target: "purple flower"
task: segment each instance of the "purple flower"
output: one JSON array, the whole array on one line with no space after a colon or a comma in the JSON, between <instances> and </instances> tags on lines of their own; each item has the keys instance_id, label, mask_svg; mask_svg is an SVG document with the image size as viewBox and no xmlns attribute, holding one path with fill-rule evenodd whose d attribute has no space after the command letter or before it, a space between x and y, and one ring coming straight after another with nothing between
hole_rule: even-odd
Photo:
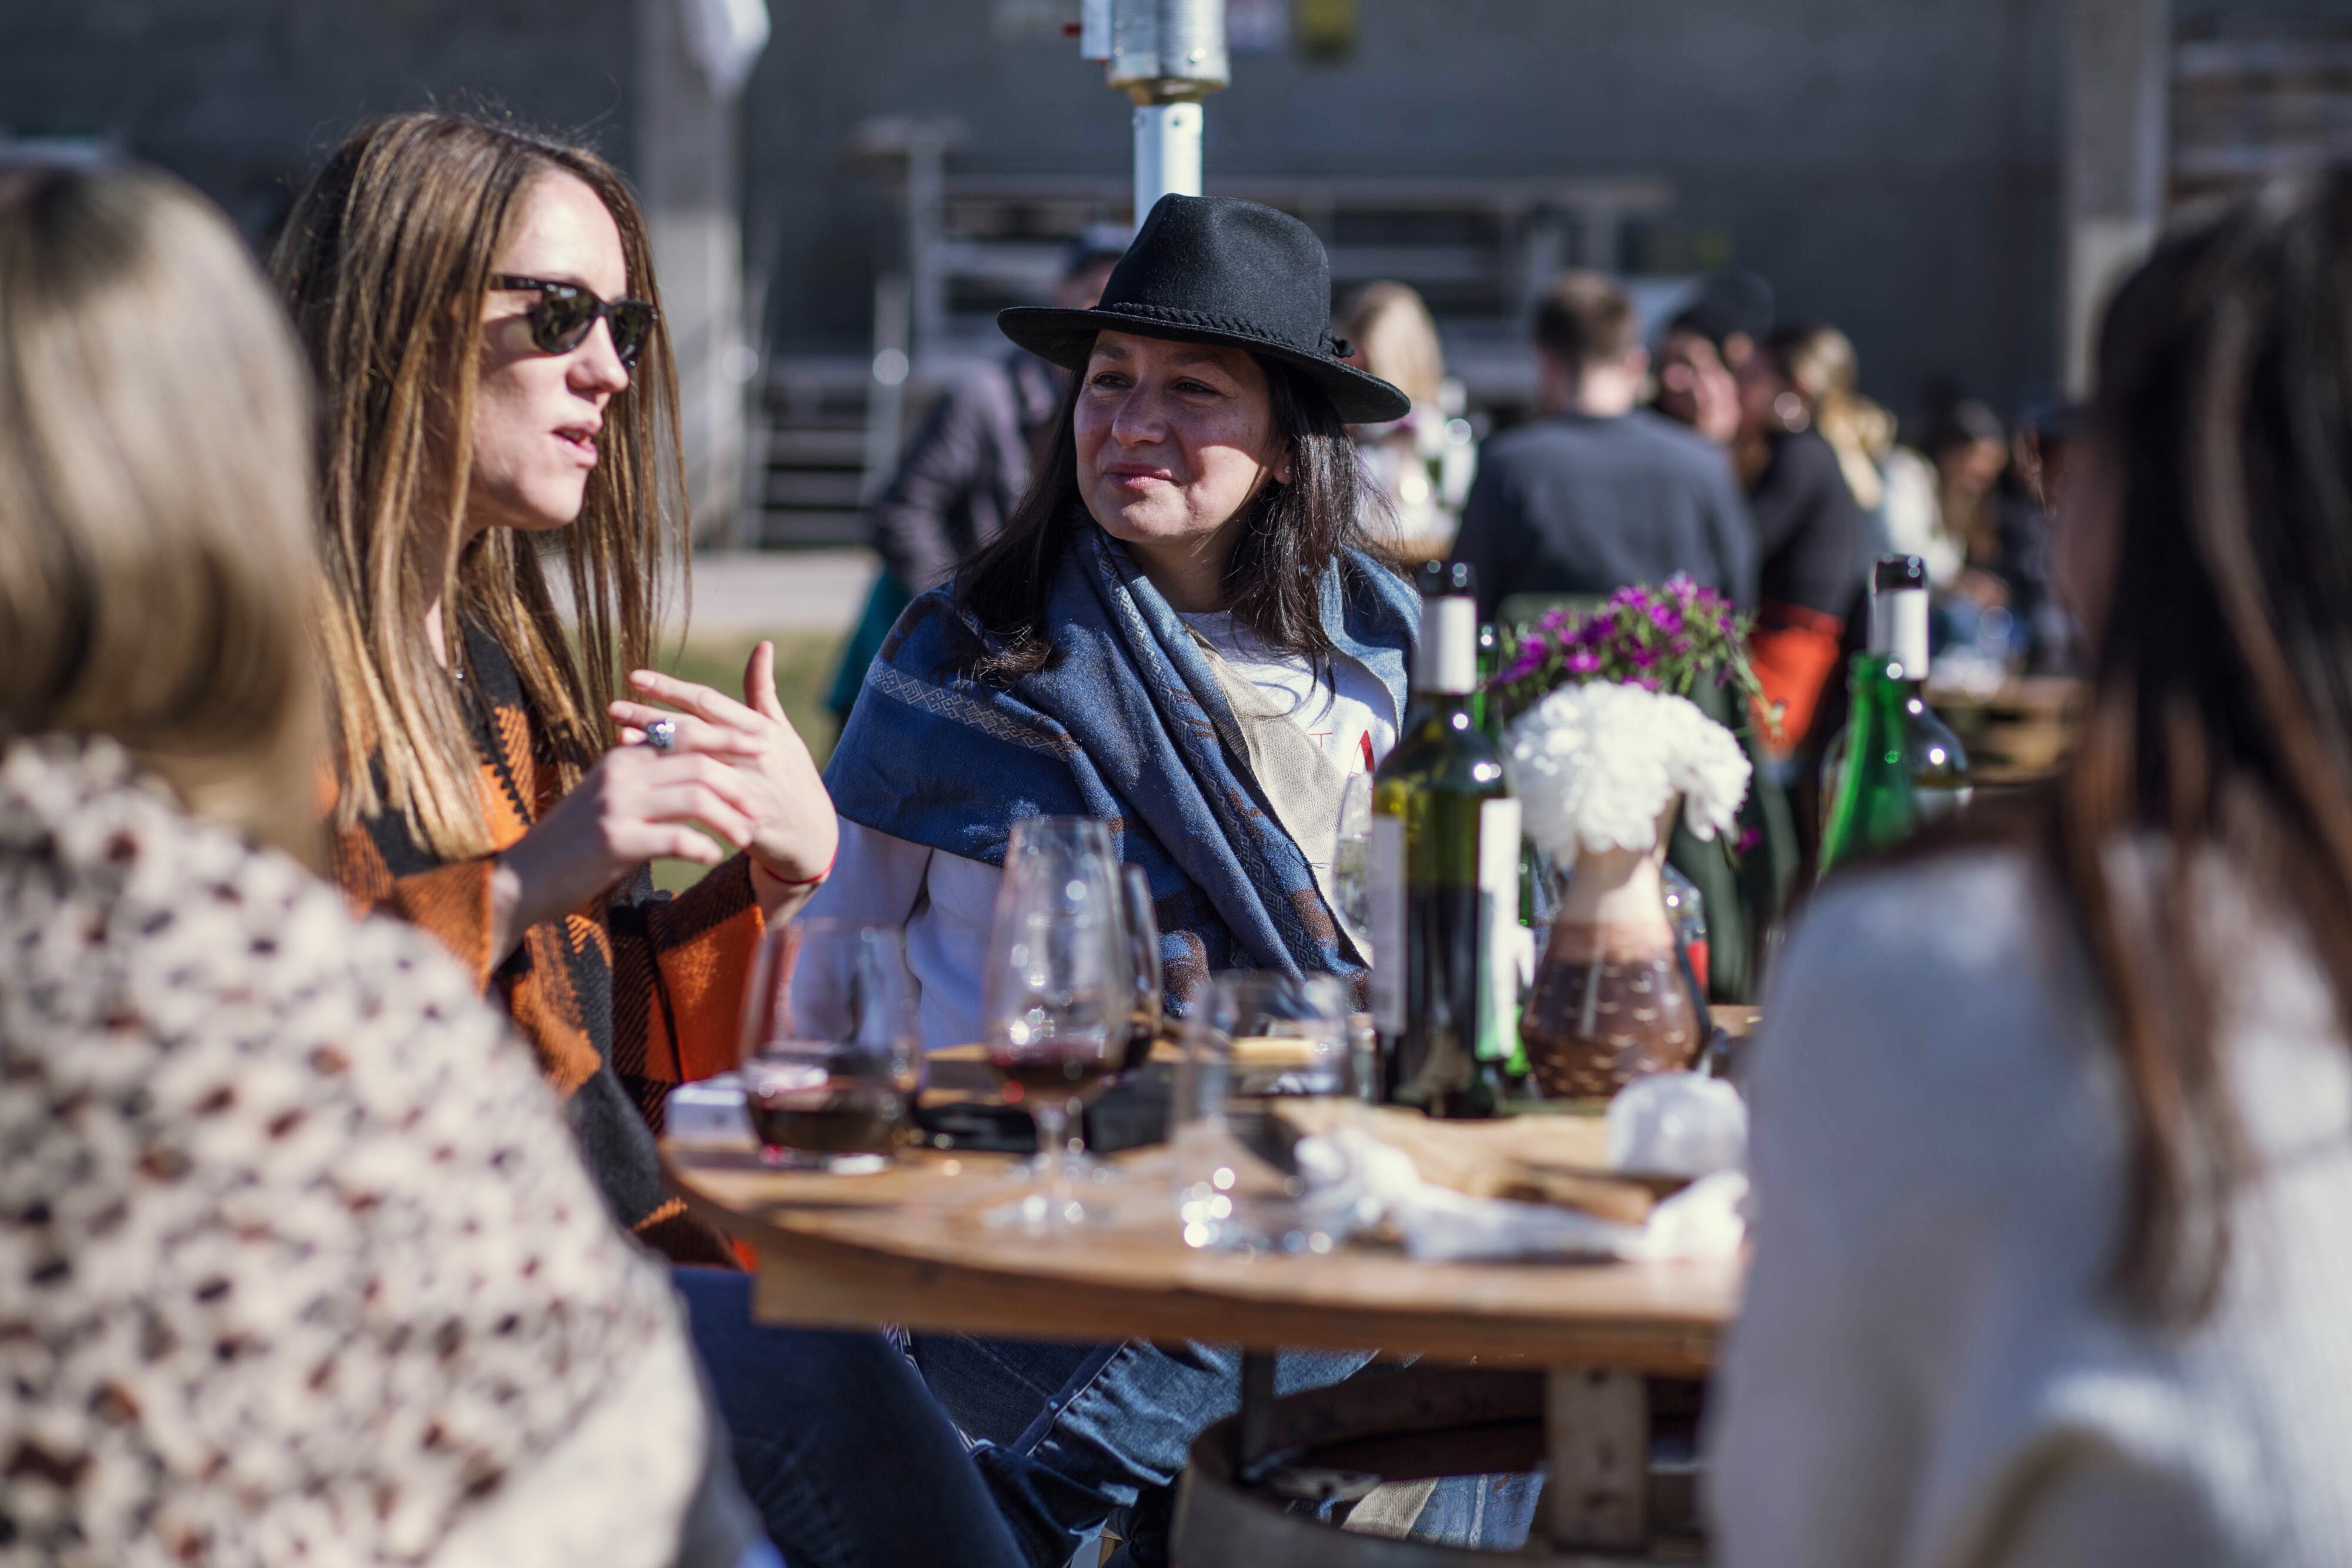
<instances>
[{"instance_id":1,"label":"purple flower","mask_svg":"<svg viewBox=\"0 0 2352 1568\"><path fill-rule=\"evenodd\" d=\"M1630 662L1638 668L1646 670L1657 664L1658 654L1655 650L1636 645L1626 652Z\"/></svg>"},{"instance_id":2,"label":"purple flower","mask_svg":"<svg viewBox=\"0 0 2352 1568\"><path fill-rule=\"evenodd\" d=\"M1516 683L1536 673L1546 662L1547 651L1540 646L1532 644L1524 650L1503 677L1503 684Z\"/></svg>"},{"instance_id":3,"label":"purple flower","mask_svg":"<svg viewBox=\"0 0 2352 1568\"><path fill-rule=\"evenodd\" d=\"M1670 653L1677 656L1687 656L1693 652L1693 639L1686 633L1674 636L1669 644Z\"/></svg>"},{"instance_id":4,"label":"purple flower","mask_svg":"<svg viewBox=\"0 0 2352 1568\"><path fill-rule=\"evenodd\" d=\"M1538 623L1539 630L1547 632L1557 633L1566 626L1569 619L1567 612L1561 609L1555 608L1544 613Z\"/></svg>"},{"instance_id":5,"label":"purple flower","mask_svg":"<svg viewBox=\"0 0 2352 1568\"><path fill-rule=\"evenodd\" d=\"M1648 619L1659 631L1670 633L1680 632L1684 624L1683 614L1670 604L1660 602L1652 605L1648 612Z\"/></svg>"},{"instance_id":6,"label":"purple flower","mask_svg":"<svg viewBox=\"0 0 2352 1568\"><path fill-rule=\"evenodd\" d=\"M1643 675L1636 678L1632 684L1646 691L1656 692L1661 689L1660 682L1654 676Z\"/></svg>"},{"instance_id":7,"label":"purple flower","mask_svg":"<svg viewBox=\"0 0 2352 1568\"><path fill-rule=\"evenodd\" d=\"M1580 649L1570 653L1565 662L1565 671L1573 675L1588 675L1598 672L1601 667L1601 662L1598 655L1587 650Z\"/></svg>"}]
</instances>

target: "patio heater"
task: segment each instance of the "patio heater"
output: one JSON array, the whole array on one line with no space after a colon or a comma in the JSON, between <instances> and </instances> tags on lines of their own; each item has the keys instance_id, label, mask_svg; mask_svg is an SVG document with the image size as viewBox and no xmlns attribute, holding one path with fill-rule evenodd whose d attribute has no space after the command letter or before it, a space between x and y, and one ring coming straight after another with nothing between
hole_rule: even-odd
<instances>
[{"instance_id":1,"label":"patio heater","mask_svg":"<svg viewBox=\"0 0 2352 1568\"><path fill-rule=\"evenodd\" d=\"M1134 220L1139 226L1160 196L1168 193L1202 194L1202 99L1231 80L1225 26L1225 0L1082 0L1081 57L1106 64L1108 86L1126 93L1134 102Z\"/></svg>"}]
</instances>

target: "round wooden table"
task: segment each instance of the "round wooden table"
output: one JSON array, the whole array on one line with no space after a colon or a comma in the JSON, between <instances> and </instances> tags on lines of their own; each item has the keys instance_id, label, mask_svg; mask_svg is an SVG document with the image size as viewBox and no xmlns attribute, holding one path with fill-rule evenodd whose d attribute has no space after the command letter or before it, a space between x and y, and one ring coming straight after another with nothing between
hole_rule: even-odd
<instances>
[{"instance_id":1,"label":"round wooden table","mask_svg":"<svg viewBox=\"0 0 2352 1568\"><path fill-rule=\"evenodd\" d=\"M1432 1427L1476 1436L1477 1471L1526 1468L1512 1457L1548 1457L1551 1468L1538 1528L1558 1550L1643 1550L1667 1512L1691 1512L1687 1464L1662 1478L1653 1458L1654 1379L1704 1379L1738 1301L1737 1263L1430 1264L1382 1248L1350 1245L1326 1255L1244 1256L1192 1250L1181 1242L1158 1149L1119 1159L1132 1172L1113 1226L1072 1236L1033 1236L982 1224L977 1215L1003 1190L1003 1157L914 1153L881 1175L847 1176L770 1170L749 1153L666 1149L670 1183L692 1211L747 1243L759 1260L753 1310L762 1321L839 1329L883 1326L1034 1339L1185 1339L1237 1344L1244 1350L1241 1415L1197 1446L1178 1511L1179 1560L1211 1564L1244 1537L1263 1551L1286 1531L1313 1531L1258 1561L1412 1565L1478 1560L1414 1542L1348 1537L1280 1511L1265 1495L1357 1469L1394 1479L1444 1473L1425 1440ZM1278 1401L1272 1396L1276 1347L1368 1348L1438 1364Z\"/></svg>"}]
</instances>

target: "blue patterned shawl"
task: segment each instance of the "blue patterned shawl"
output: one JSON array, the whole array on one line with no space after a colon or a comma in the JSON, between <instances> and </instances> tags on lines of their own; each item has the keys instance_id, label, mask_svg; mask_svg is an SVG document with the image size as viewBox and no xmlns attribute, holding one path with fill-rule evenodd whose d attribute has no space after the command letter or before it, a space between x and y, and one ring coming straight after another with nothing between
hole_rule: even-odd
<instances>
[{"instance_id":1,"label":"blue patterned shawl","mask_svg":"<svg viewBox=\"0 0 2352 1568\"><path fill-rule=\"evenodd\" d=\"M1233 713L1191 632L1121 546L1087 521L1065 550L1047 606L1045 632L1055 655L1045 669L1003 685L965 675L984 637L943 586L921 596L902 614L869 670L864 690L824 775L840 815L875 831L1001 867L1013 821L1039 814L1083 815L1108 820L1119 856L1144 868L1156 902L1171 1005L1184 1011L1213 971L1230 967L1335 974L1355 982L1364 967L1321 897L1305 855L1276 819L1244 758ZM1402 702L1419 609L1412 588L1371 557L1349 550L1321 576L1322 617L1335 645L1368 666Z\"/></svg>"}]
</instances>

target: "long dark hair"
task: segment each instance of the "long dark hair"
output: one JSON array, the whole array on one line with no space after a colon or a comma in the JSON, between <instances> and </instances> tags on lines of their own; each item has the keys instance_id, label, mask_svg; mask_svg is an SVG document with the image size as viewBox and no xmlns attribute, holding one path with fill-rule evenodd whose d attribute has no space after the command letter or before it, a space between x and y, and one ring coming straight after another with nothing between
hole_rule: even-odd
<instances>
[{"instance_id":1,"label":"long dark hair","mask_svg":"<svg viewBox=\"0 0 2352 1568\"><path fill-rule=\"evenodd\" d=\"M1319 388L1279 361L1252 355L1266 374L1274 428L1288 448L1293 478L1286 485L1268 479L1248 504L1250 515L1227 561L1223 580L1234 618L1272 649L1306 655L1320 664L1334 650L1321 615L1318 584L1325 570L1343 549L1366 544L1360 518L1363 486L1352 443L1328 398ZM1094 526L1079 491L1074 412L1086 379L1081 371L1060 399L1034 480L1000 534L968 556L955 572L953 597L978 620L996 645L974 659L974 673L988 679L1010 680L1044 667L1054 657L1044 618L1063 554L1077 530Z\"/></svg>"},{"instance_id":2,"label":"long dark hair","mask_svg":"<svg viewBox=\"0 0 2352 1568\"><path fill-rule=\"evenodd\" d=\"M2200 1318L2215 1301L2231 1245L2224 1201L2248 1170L2243 1134L2228 1092L2209 910L2198 894L2198 862L2221 857L2298 927L2335 990L2339 1019L2352 1026L2352 174L2337 173L2273 188L2166 241L2118 293L2099 341L2095 461L2105 462L2119 504L2113 574L2094 655L2094 685L2075 752L2043 803L2042 853L2086 941L2123 1071L2130 1124L2126 1224L2114 1281L2124 1301L2162 1317ZM2148 899L2121 894L2105 853L2137 838L2164 844Z\"/></svg>"}]
</instances>

